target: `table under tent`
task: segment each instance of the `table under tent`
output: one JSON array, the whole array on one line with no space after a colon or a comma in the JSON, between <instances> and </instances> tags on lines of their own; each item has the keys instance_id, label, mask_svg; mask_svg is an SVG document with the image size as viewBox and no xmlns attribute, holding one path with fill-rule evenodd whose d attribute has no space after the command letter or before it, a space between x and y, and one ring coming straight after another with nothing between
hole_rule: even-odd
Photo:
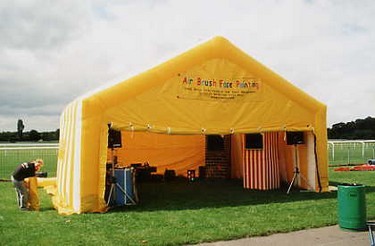
<instances>
[{"instance_id":1,"label":"table under tent","mask_svg":"<svg viewBox=\"0 0 375 246\"><path fill-rule=\"evenodd\" d=\"M137 163L147 163L155 168L155 174L163 175L168 170L173 170L176 175L186 176L189 170L196 170L198 176L206 178L221 179L233 178L242 179L244 188L262 190L279 189L282 182L291 183L298 167L297 185L302 188L321 192L328 191L327 163L326 106L299 89L246 54L222 37L216 37L164 63L136 76L89 93L71 102L62 113L60 127L60 141L57 174L56 189L53 199L54 206L62 214L106 211L108 207L105 199L107 163L115 158L116 165L120 167L129 167ZM120 132L121 144L115 148L108 148L108 139L109 129Z\"/></svg>"}]
</instances>

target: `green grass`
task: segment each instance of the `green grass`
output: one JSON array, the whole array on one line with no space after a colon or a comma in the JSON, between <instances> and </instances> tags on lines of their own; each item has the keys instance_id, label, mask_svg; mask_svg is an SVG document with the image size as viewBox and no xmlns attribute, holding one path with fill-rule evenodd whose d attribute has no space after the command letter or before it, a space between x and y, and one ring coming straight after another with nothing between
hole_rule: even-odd
<instances>
[{"instance_id":1,"label":"green grass","mask_svg":"<svg viewBox=\"0 0 375 246\"><path fill-rule=\"evenodd\" d=\"M67 216L60 216L53 208L49 197L44 191L40 190L41 202L41 212L20 212L16 207L15 194L10 183L0 183L1 200L0 205L0 245L118 245L181 245L220 240L225 240L290 231L323 226L337 224L337 193L333 192L320 194L311 192L299 192L293 189L290 195L286 195L285 189L265 192L244 190L241 182L235 181L199 182L192 183L178 181L171 183L144 183L139 186L140 204L116 209L104 214L86 214ZM375 218L375 207L370 205L375 203L375 185L374 172L334 172L330 168L330 179L332 184L351 182L366 184L367 213L369 218Z\"/></svg>"}]
</instances>

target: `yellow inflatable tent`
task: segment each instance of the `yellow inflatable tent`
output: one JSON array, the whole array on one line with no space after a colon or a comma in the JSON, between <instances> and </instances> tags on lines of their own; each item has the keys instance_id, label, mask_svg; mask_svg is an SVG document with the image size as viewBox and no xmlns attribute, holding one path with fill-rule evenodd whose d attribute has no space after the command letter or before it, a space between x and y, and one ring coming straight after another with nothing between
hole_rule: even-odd
<instances>
[{"instance_id":1,"label":"yellow inflatable tent","mask_svg":"<svg viewBox=\"0 0 375 246\"><path fill-rule=\"evenodd\" d=\"M55 194L53 198L54 205L60 214L66 214L90 212L104 212L107 208L104 198L106 165L109 158L108 143L108 125L115 129L122 131L123 148L118 150L119 162L124 166L134 163L147 161L156 166L161 174L165 169L174 169L179 174L184 174L186 170L207 164L207 136L216 135L225 138L230 137L230 177L243 179L245 188L265 190L279 188L281 182L291 182L296 161L298 160L301 174L306 178L300 181L300 186L317 191L328 191L327 165L326 106L305 93L240 50L223 37L216 37L164 63L136 76L111 85L78 98L69 104L61 115L60 128L60 141ZM303 132L304 142L298 146L286 143L287 133L291 131ZM265 149L252 149L245 142L260 133L264 141ZM217 167L215 171L222 171L222 167Z\"/></svg>"}]
</instances>

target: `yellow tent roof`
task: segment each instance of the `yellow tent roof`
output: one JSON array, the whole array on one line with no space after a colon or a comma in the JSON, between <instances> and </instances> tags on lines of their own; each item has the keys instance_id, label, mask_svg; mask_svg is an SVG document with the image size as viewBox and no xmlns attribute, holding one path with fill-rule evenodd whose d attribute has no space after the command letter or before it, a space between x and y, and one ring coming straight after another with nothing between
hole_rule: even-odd
<instances>
[{"instance_id":1,"label":"yellow tent roof","mask_svg":"<svg viewBox=\"0 0 375 246\"><path fill-rule=\"evenodd\" d=\"M108 124L115 128L130 131L146 131L169 134L225 134L295 130L308 130L314 132L317 140L317 152L318 162L321 166L320 175L323 181L323 190L328 185L326 168L327 164L326 147L326 106L302 91L246 54L222 37L216 37L152 69L102 90L83 96L69 104L61 116L61 130L57 177L57 191L54 202L60 213L76 213L98 211L104 211L106 207L103 200Z\"/></svg>"},{"instance_id":2,"label":"yellow tent roof","mask_svg":"<svg viewBox=\"0 0 375 246\"><path fill-rule=\"evenodd\" d=\"M104 90L98 92L82 100L86 103L101 108L105 119L109 122L114 122L115 127L130 130L145 130L168 133L182 134L216 133L251 132L276 128L282 128L309 127L313 125L312 113L324 109L324 105L291 84L234 46L228 41L221 37L217 37L156 67ZM210 110L190 110L194 107L202 109L206 108ZM263 112L274 112L278 112L276 118L274 113L267 114Z\"/></svg>"}]
</instances>

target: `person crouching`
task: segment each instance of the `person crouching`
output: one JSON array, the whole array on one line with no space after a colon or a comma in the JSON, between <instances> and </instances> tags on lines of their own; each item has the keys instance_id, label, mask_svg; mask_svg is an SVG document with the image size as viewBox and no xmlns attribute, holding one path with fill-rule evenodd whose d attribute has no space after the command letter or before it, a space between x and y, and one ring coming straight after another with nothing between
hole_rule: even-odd
<instances>
[{"instance_id":1,"label":"person crouching","mask_svg":"<svg viewBox=\"0 0 375 246\"><path fill-rule=\"evenodd\" d=\"M28 191L25 185L25 178L32 177L34 177L36 172L40 170L40 169L44 164L43 160L41 159L37 159L34 161L32 161L19 164L16 168L11 177L17 196L18 205L21 210L28 210L28 204L29 196Z\"/></svg>"}]
</instances>

